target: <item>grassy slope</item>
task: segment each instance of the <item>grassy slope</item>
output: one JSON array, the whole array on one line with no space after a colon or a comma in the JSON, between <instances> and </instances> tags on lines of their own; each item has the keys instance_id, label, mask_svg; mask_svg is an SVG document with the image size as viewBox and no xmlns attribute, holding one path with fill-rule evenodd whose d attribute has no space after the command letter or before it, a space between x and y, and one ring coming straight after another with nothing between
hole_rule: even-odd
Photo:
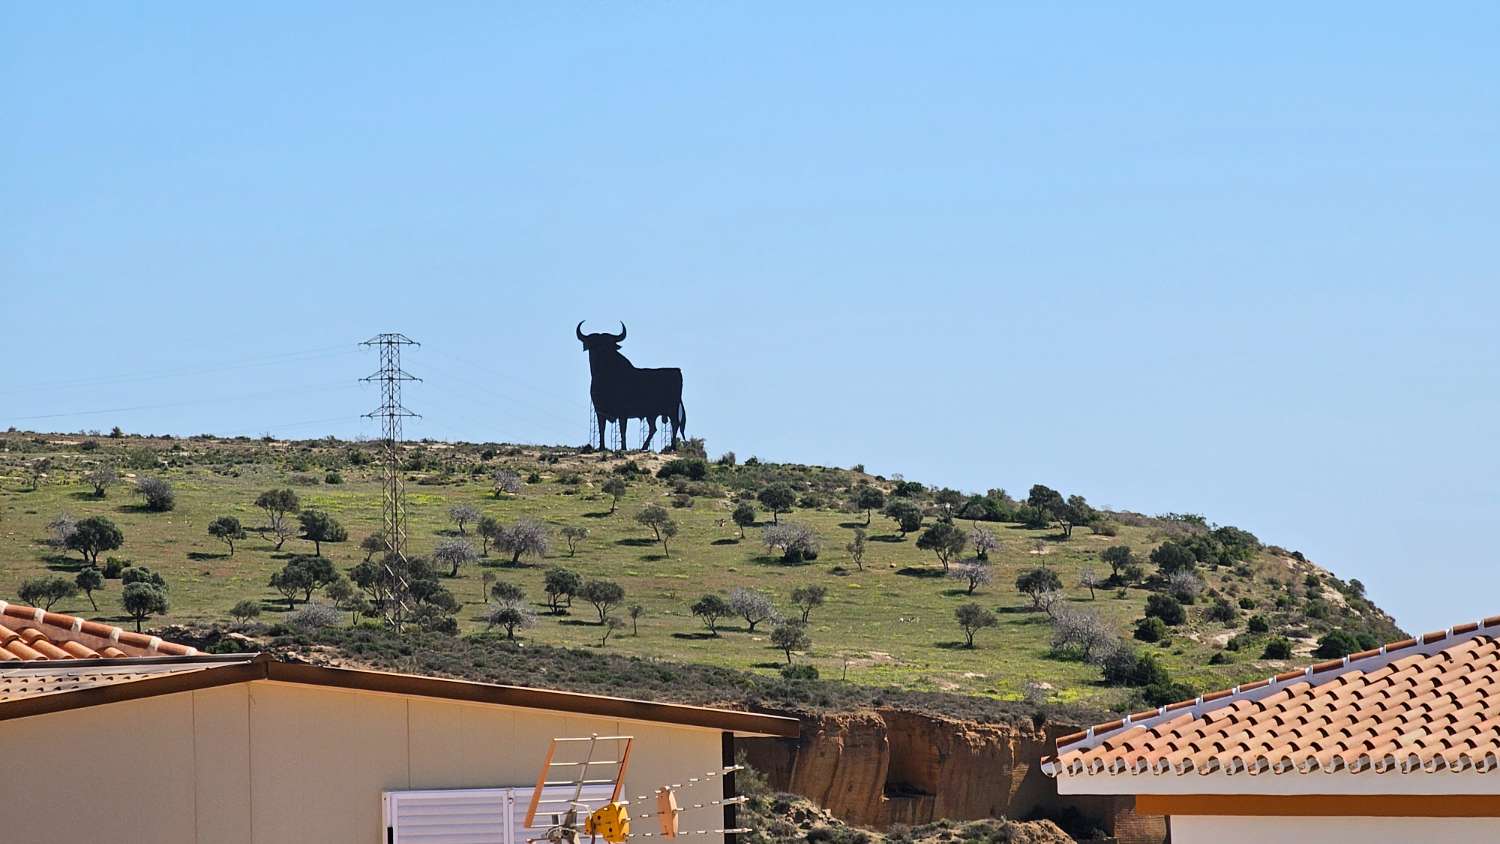
<instances>
[{"instance_id":1,"label":"grassy slope","mask_svg":"<svg viewBox=\"0 0 1500 844\"><path fill-rule=\"evenodd\" d=\"M1049 656L1048 624L1013 587L1016 573L1044 561L1061 574L1071 601L1111 618L1123 632L1142 612L1146 590L1099 591L1096 601L1076 585L1083 568L1108 574L1096 555L1109 544L1128 543L1144 556L1157 540L1148 527L1125 527L1117 538L1095 536L1080 528L1069 541L1009 524L992 524L1004 547L993 556L996 580L972 598L999 611L1000 628L980 632L975 650L962 649L952 610L967 599L911 537L898 541L888 520L875 517L864 571L854 571L842 546L863 517L830 510L802 511L783 517L812 524L823 537L824 554L814 563L792 567L766 555L753 528L742 543L728 517L732 500L697 498L695 508L671 510L682 528L667 559L630 516L648 503L664 503L671 490L661 481L637 479L615 515L595 489L615 462L566 452L559 463L540 465L544 480L503 501L490 496L486 474L468 475L480 461L477 448L430 445L426 453L461 470L439 484L408 486L412 549L423 554L452 530L445 511L462 501L504 521L531 515L556 528L564 524L586 525L592 534L571 560L558 537L548 558L522 568L474 565L447 584L466 605L459 618L466 631L483 629L482 571L517 582L539 603L544 566L563 563L588 577L609 577L625 586L628 602L645 605L638 635L613 638L607 647L623 653L771 672L783 659L768 643L766 624L751 635L733 620L720 638L708 638L686 607L703 592L747 585L771 591L783 605L794 585L818 582L830 587L829 604L813 613L811 662L828 678L846 673L852 682L1017 698L1028 679L1052 683L1062 700L1117 707L1126 693L1098 685L1097 668ZM98 451L80 451L82 437L9 435L0 437L5 475L0 481L0 595L11 599L22 580L55 571L71 577L80 560L45 546L45 524L58 513L110 516L126 533L126 545L114 554L161 571L171 583L172 612L153 622L218 620L241 597L263 598L270 621L286 609L266 582L289 552L310 553L310 543L292 539L280 555L253 533L231 558L205 528L216 515L235 515L249 527L264 521L251 502L262 489L287 485L299 461L334 460L348 445L263 443L246 441L101 439ZM361 560L356 540L380 526L379 472L374 466L342 467L343 485L322 484L324 469L309 464L303 474L320 482L295 486L305 505L329 510L349 529L351 542L323 549L343 569ZM1284 664L1258 660L1259 646L1239 652L1229 665L1209 666L1207 660L1231 628L1202 621L1201 605L1190 608L1190 624L1158 650L1176 678L1206 689L1282 670ZM98 460L119 460L148 446L172 466L161 473L177 487L178 508L169 513L143 513L126 484L95 500L78 475ZM1225 569L1205 573L1210 585L1255 597L1266 607L1273 599L1272 576L1288 582L1301 604L1303 574L1313 566L1264 553L1253 562L1249 581ZM578 647L597 640L591 609L579 602L569 617L544 616L528 638L547 644ZM122 621L119 581L110 581L95 614L81 596L55 609ZM37 491L27 491L22 469L27 460L52 454L56 466ZM540 453L532 450L495 457L486 463L530 470ZM1283 627L1299 627L1306 621L1295 613L1268 613ZM558 483L566 471L584 475L581 486Z\"/></svg>"}]
</instances>

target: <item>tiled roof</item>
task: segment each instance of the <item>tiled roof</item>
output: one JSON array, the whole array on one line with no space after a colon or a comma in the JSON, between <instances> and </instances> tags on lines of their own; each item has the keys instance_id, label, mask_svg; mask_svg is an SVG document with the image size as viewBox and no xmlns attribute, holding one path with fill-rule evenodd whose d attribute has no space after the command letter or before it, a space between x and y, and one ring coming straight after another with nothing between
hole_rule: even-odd
<instances>
[{"instance_id":1,"label":"tiled roof","mask_svg":"<svg viewBox=\"0 0 1500 844\"><path fill-rule=\"evenodd\" d=\"M41 668L46 663L27 663L26 668L10 671L0 670L0 703L48 695L86 690L181 674L208 670L244 660L226 660L219 662L206 662L151 665L131 660L122 660L116 663L97 666L72 666L67 662L62 662L55 667Z\"/></svg>"},{"instance_id":2,"label":"tiled roof","mask_svg":"<svg viewBox=\"0 0 1500 844\"><path fill-rule=\"evenodd\" d=\"M1292 772L1493 771L1500 767L1500 615L1252 683L1137 714L1058 739L1058 756L1047 764L1048 771L1076 776L1102 774L1275 774Z\"/></svg>"},{"instance_id":3,"label":"tiled roof","mask_svg":"<svg viewBox=\"0 0 1500 844\"><path fill-rule=\"evenodd\" d=\"M123 630L119 627L31 607L0 601L0 662L90 659L118 659L134 657L193 656L199 653L194 647L163 641L158 637Z\"/></svg>"}]
</instances>

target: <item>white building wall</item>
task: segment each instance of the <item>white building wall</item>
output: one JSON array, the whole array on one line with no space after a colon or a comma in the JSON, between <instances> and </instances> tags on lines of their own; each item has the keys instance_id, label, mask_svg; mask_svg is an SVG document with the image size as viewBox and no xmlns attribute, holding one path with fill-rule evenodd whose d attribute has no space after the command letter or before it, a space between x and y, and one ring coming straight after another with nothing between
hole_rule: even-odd
<instances>
[{"instance_id":1,"label":"white building wall","mask_svg":"<svg viewBox=\"0 0 1500 844\"><path fill-rule=\"evenodd\" d=\"M1484 818L1260 817L1179 816L1170 818L1171 839L1174 844L1365 844L1493 844L1500 841L1500 819Z\"/></svg>"}]
</instances>

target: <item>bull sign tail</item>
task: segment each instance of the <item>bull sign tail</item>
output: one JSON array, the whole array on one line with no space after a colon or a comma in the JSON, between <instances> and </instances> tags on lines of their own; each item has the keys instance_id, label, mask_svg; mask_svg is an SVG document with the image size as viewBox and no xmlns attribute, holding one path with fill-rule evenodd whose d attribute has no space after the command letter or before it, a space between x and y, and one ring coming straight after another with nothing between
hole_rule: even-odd
<instances>
[{"instance_id":1,"label":"bull sign tail","mask_svg":"<svg viewBox=\"0 0 1500 844\"><path fill-rule=\"evenodd\" d=\"M643 419L649 431L643 447L649 450L656 434L658 420L667 423L671 430L670 450L674 451L686 425L686 412L682 397L682 374L679 368L637 368L619 352L619 347L626 337L626 328L622 321L620 334L600 333L584 334L581 320L575 328L575 335L589 355L591 378L590 392L597 417L601 451L607 451L606 425L611 421L621 425L622 434L629 419Z\"/></svg>"}]
</instances>

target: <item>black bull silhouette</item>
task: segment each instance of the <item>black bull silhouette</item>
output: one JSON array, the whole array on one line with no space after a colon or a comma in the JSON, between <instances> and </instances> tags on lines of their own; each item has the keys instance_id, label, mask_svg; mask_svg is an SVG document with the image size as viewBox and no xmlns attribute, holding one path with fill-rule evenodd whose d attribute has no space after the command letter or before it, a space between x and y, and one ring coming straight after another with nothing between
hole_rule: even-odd
<instances>
[{"instance_id":1,"label":"black bull silhouette","mask_svg":"<svg viewBox=\"0 0 1500 844\"><path fill-rule=\"evenodd\" d=\"M619 344L625 340L626 328L622 321L620 334L599 333L583 334L581 320L575 329L575 334L589 355L591 378L590 393L597 418L601 451L607 450L605 435L607 421L619 422L622 443L625 439L626 425L630 418L643 419L650 429L642 449L649 450L656 434L658 419L670 425L671 439L670 448L674 450L686 427L686 412L682 400L682 374L679 368L637 368L619 352Z\"/></svg>"}]
</instances>

